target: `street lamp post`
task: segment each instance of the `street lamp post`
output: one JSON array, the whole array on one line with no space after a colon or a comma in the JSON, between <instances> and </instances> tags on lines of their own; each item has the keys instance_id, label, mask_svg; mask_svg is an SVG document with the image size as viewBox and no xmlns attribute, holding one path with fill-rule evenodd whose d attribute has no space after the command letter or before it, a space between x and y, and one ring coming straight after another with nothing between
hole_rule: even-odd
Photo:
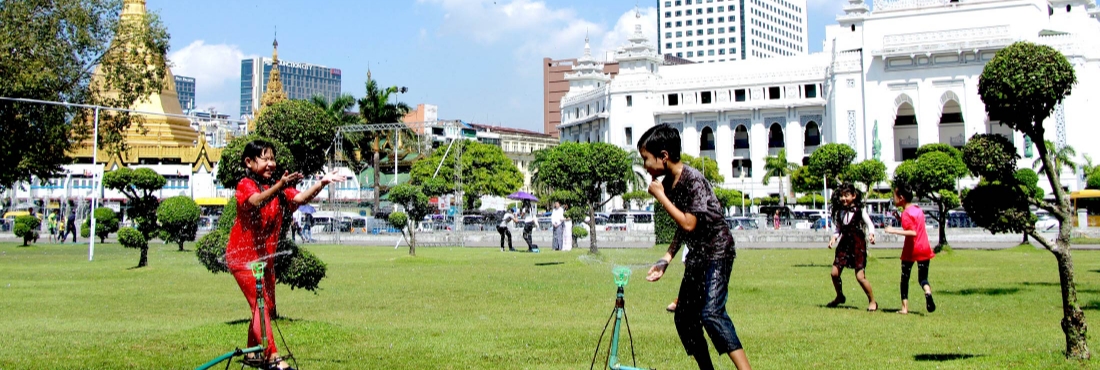
<instances>
[{"instance_id":1,"label":"street lamp post","mask_svg":"<svg viewBox=\"0 0 1100 370\"><path fill-rule=\"evenodd\" d=\"M93 169L93 180L90 227L89 242L89 261L93 261L94 251L94 243L96 232L96 221L94 214L97 203L98 197L97 189L101 188L99 170L96 166L97 162L98 142L98 125L100 108L96 107L94 112L93 137L93 159L92 163Z\"/></svg>"}]
</instances>

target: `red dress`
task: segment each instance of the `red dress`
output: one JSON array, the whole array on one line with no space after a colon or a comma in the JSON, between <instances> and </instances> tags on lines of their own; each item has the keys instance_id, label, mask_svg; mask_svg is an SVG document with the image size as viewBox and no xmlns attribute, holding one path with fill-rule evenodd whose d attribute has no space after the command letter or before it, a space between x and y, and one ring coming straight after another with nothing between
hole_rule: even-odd
<instances>
[{"instance_id":1,"label":"red dress","mask_svg":"<svg viewBox=\"0 0 1100 370\"><path fill-rule=\"evenodd\" d=\"M247 264L262 259L267 263L264 275L264 292L265 310L263 318L267 325L267 346L264 353L268 355L277 352L271 328L270 315L275 305L275 291L274 258L281 232L283 217L283 202L275 195L257 208L247 201L253 195L268 189L271 185L260 185L250 178L245 178L238 183L236 193L237 210L236 221L231 231L226 251L226 259L228 267L248 301L252 314L252 318L248 336L248 346L252 347L260 343L260 313L256 304L256 280ZM290 201L300 192L293 188L287 188L283 190L289 207L297 208Z\"/></svg>"}]
</instances>

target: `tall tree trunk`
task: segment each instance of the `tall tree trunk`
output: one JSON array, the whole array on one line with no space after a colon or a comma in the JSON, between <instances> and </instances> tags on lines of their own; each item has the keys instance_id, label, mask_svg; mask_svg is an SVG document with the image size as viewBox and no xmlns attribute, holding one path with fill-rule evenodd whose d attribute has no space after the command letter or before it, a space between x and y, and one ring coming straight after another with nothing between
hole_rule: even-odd
<instances>
[{"instance_id":1,"label":"tall tree trunk","mask_svg":"<svg viewBox=\"0 0 1100 370\"><path fill-rule=\"evenodd\" d=\"M178 251L182 252L185 251L184 248L184 241L182 240L180 240L176 243L178 243Z\"/></svg>"},{"instance_id":2,"label":"tall tree trunk","mask_svg":"<svg viewBox=\"0 0 1100 370\"><path fill-rule=\"evenodd\" d=\"M415 256L416 241L415 234L415 228L416 228L415 224L411 223L410 224L409 231L410 243L409 241L410 247L410 256Z\"/></svg>"},{"instance_id":3,"label":"tall tree trunk","mask_svg":"<svg viewBox=\"0 0 1100 370\"><path fill-rule=\"evenodd\" d=\"M946 221L947 217L947 211L944 202L937 202L939 210L939 214L937 220L939 223L939 241L936 247L937 252L943 249L943 247L948 245L946 234L947 225Z\"/></svg>"},{"instance_id":4,"label":"tall tree trunk","mask_svg":"<svg viewBox=\"0 0 1100 370\"><path fill-rule=\"evenodd\" d=\"M139 261L138 268L147 266L147 258L148 246L147 246L140 248L140 257Z\"/></svg>"},{"instance_id":5,"label":"tall tree trunk","mask_svg":"<svg viewBox=\"0 0 1100 370\"><path fill-rule=\"evenodd\" d=\"M779 178L779 203L781 207L786 206L786 202L785 201L786 195L784 191L783 177L781 175Z\"/></svg>"},{"instance_id":6,"label":"tall tree trunk","mask_svg":"<svg viewBox=\"0 0 1100 370\"><path fill-rule=\"evenodd\" d=\"M596 231L595 214L594 210L597 205L590 203L589 210L589 220L590 236L590 254L598 254Z\"/></svg>"},{"instance_id":7,"label":"tall tree trunk","mask_svg":"<svg viewBox=\"0 0 1100 370\"><path fill-rule=\"evenodd\" d=\"M1021 244L1030 244L1029 239L1029 237L1027 233L1023 233L1023 238Z\"/></svg>"},{"instance_id":8,"label":"tall tree trunk","mask_svg":"<svg viewBox=\"0 0 1100 370\"><path fill-rule=\"evenodd\" d=\"M380 206L381 187L380 184L380 156L379 150L373 151L372 155L373 157L373 169L374 191L373 212L376 214L381 211Z\"/></svg>"},{"instance_id":9,"label":"tall tree trunk","mask_svg":"<svg viewBox=\"0 0 1100 370\"><path fill-rule=\"evenodd\" d=\"M1061 324L1066 340L1066 358L1089 359L1091 355L1088 348L1087 339L1087 325L1084 314L1079 305L1074 279L1073 261L1070 251L1070 241L1072 226L1069 222L1063 222L1060 228L1059 236L1056 242L1058 249L1054 254L1058 262L1063 311L1063 317Z\"/></svg>"}]
</instances>

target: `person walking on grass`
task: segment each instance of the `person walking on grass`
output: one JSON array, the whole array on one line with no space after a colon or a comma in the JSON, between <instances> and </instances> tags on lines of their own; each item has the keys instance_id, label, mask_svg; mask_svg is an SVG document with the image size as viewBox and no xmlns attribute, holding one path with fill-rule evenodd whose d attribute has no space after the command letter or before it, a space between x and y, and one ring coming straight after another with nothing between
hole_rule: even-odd
<instances>
[{"instance_id":1,"label":"person walking on grass","mask_svg":"<svg viewBox=\"0 0 1100 370\"><path fill-rule=\"evenodd\" d=\"M537 245L533 243L533 237L532 233L535 228L537 228L537 218L535 214L536 212L535 206L529 201L524 201L523 215L524 223L523 233L522 236L528 246L528 252L538 252L539 250Z\"/></svg>"},{"instance_id":2,"label":"person walking on grass","mask_svg":"<svg viewBox=\"0 0 1100 370\"><path fill-rule=\"evenodd\" d=\"M867 242L875 244L874 226L869 216L863 210L862 192L849 183L844 183L838 188L837 193L841 206L835 209L832 216L836 224L837 231L832 238L828 246L831 250L835 246L836 250L831 273L831 278L837 297L825 307L836 307L846 302L846 298L843 293L841 275L844 268L849 268L854 271L857 280L867 296L869 302L867 310L871 312L877 311L878 305L874 297L871 285L865 276L865 271L867 256Z\"/></svg>"},{"instance_id":3,"label":"person walking on grass","mask_svg":"<svg viewBox=\"0 0 1100 370\"><path fill-rule=\"evenodd\" d=\"M515 251L512 242L512 235L509 229L509 225L514 223L517 221L513 210L508 210L503 214L501 221L497 226L497 230L500 235L500 248L503 253L505 250L505 237L507 237L508 247L508 251Z\"/></svg>"},{"instance_id":4,"label":"person walking on grass","mask_svg":"<svg viewBox=\"0 0 1100 370\"><path fill-rule=\"evenodd\" d=\"M278 369L290 369L289 365L279 356L271 329L267 331L267 338L260 338L261 319L270 327L271 314L275 306L275 255L282 230L284 212L293 212L299 205L306 204L315 197L322 188L331 183L344 181L344 177L334 173L326 175L304 192L300 192L294 187L304 176L300 173L285 173L280 177L275 177L276 165L273 144L262 140L255 140L245 145L242 157L247 176L239 181L236 190L237 210L236 221L230 233L225 257L229 269L244 295L252 312L247 338L249 347L256 346L262 339L267 342L263 356L246 356L246 362L253 366L271 370ZM256 299L256 280L249 265L259 261L266 262L263 279L265 313L258 310Z\"/></svg>"},{"instance_id":5,"label":"person walking on grass","mask_svg":"<svg viewBox=\"0 0 1100 370\"><path fill-rule=\"evenodd\" d=\"M893 200L898 209L901 209L901 221L902 229L887 227L885 232L905 237L901 258L901 272L900 291L902 306L898 313L905 314L909 313L908 296L910 275L914 262L918 267L918 281L924 292L927 312L934 312L936 308L928 278L929 265L930 261L935 255L930 245L926 229L925 218L923 211L920 207L912 203L913 192L903 185L894 187Z\"/></svg>"},{"instance_id":6,"label":"person walking on grass","mask_svg":"<svg viewBox=\"0 0 1100 370\"><path fill-rule=\"evenodd\" d=\"M726 304L731 268L736 255L734 241L723 218L722 208L710 185L699 171L680 162L681 144L678 130L666 124L660 124L646 131L641 137L637 145L646 170L653 178L648 190L678 225L667 253L648 271L647 280L654 283L661 278L681 246L692 247L692 252L688 256L678 296L674 319L678 335L688 355L694 359L700 369L714 369L704 334L705 329L718 353L728 356L739 370L750 369L749 362L731 320L726 311Z\"/></svg>"}]
</instances>

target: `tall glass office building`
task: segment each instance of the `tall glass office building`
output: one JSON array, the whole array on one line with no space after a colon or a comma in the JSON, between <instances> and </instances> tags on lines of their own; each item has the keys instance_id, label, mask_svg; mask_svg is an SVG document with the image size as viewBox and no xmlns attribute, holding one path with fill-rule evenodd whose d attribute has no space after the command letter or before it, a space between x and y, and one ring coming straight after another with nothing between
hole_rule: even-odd
<instances>
[{"instance_id":1,"label":"tall glass office building","mask_svg":"<svg viewBox=\"0 0 1100 370\"><path fill-rule=\"evenodd\" d=\"M175 87L177 92L181 108L185 113L196 109L195 104L195 79L191 77L179 76L174 76Z\"/></svg>"},{"instance_id":2,"label":"tall glass office building","mask_svg":"<svg viewBox=\"0 0 1100 370\"><path fill-rule=\"evenodd\" d=\"M322 95L330 102L341 94L341 70L313 64L290 62L280 59L279 64L279 74L286 94L289 99L308 99L315 95ZM272 59L264 57L241 60L241 99L240 116L251 115L258 106L267 84L272 66Z\"/></svg>"}]
</instances>

